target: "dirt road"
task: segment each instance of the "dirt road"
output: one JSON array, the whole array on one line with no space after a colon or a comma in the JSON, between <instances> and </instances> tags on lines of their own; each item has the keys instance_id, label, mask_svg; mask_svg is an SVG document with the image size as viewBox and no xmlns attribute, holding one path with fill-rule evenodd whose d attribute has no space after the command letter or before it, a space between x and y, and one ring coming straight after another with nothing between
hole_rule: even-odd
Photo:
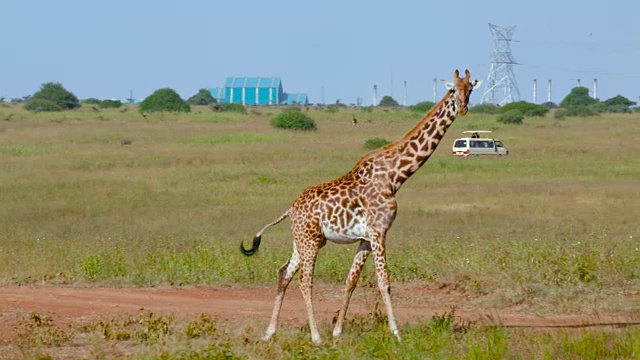
<instances>
[{"instance_id":1,"label":"dirt road","mask_svg":"<svg viewBox=\"0 0 640 360\"><path fill-rule=\"evenodd\" d=\"M175 314L186 316L203 313L223 319L257 319L267 324L272 308L276 288L213 288L201 287L179 288L95 288L18 286L12 287L0 287L0 342L12 341L15 337L14 323L31 312L52 317L57 325L62 325L137 313L141 308L159 314ZM421 319L430 319L433 315L447 313L454 305L460 321L474 321L490 323L498 323L509 326L554 327L571 327L603 325L614 326L629 324L640 324L640 310L624 316L598 315L567 315L551 317L540 317L527 314L523 309L511 308L491 310L474 308L468 295L437 289L395 286L393 290L395 312L400 324ZM316 315L319 321L331 321L341 304L342 287L319 286L314 289L314 302ZM293 285L286 295L281 317L283 324L302 325L306 323L306 313L300 292ZM354 294L348 316L370 313L379 297L375 288L358 288Z\"/></svg>"}]
</instances>

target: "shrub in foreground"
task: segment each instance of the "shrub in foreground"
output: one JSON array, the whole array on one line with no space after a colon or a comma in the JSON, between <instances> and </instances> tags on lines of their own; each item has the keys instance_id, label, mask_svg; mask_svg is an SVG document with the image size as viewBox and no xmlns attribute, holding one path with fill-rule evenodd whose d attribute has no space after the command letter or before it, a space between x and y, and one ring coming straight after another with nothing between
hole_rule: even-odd
<instances>
[{"instance_id":1,"label":"shrub in foreground","mask_svg":"<svg viewBox=\"0 0 640 360\"><path fill-rule=\"evenodd\" d=\"M315 122L311 117L296 108L289 108L277 114L270 122L272 126L280 129L297 130L308 131L317 129Z\"/></svg>"},{"instance_id":2,"label":"shrub in foreground","mask_svg":"<svg viewBox=\"0 0 640 360\"><path fill-rule=\"evenodd\" d=\"M497 122L507 124L516 124L518 125L523 123L524 116L520 110L515 109L511 109L499 115L497 119Z\"/></svg>"}]
</instances>

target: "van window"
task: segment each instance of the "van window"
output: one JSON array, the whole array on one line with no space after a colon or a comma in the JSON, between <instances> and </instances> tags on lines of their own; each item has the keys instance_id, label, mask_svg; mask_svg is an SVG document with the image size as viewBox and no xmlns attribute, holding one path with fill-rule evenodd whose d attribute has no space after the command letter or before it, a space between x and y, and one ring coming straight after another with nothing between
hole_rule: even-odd
<instances>
[{"instance_id":1,"label":"van window","mask_svg":"<svg viewBox=\"0 0 640 360\"><path fill-rule=\"evenodd\" d=\"M461 139L455 141L454 147L459 148L463 148L467 146L467 140Z\"/></svg>"},{"instance_id":2,"label":"van window","mask_svg":"<svg viewBox=\"0 0 640 360\"><path fill-rule=\"evenodd\" d=\"M475 148L492 148L495 146L494 145L493 141L487 140L471 140L471 144L470 147Z\"/></svg>"}]
</instances>

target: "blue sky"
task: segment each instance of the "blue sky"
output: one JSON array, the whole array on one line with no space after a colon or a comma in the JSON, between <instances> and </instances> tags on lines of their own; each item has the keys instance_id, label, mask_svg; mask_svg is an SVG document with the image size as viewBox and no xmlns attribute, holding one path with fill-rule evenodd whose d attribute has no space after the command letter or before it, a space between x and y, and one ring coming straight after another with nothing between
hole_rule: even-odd
<instances>
[{"instance_id":1,"label":"blue sky","mask_svg":"<svg viewBox=\"0 0 640 360\"><path fill-rule=\"evenodd\" d=\"M90 97L126 99L132 89L134 97L142 98L163 87L174 88L184 99L195 94L199 88L221 86L227 76L280 76L286 92L307 92L311 102L332 102L355 103L360 96L366 106L372 102L372 84L378 85L378 96L391 95L402 104L404 96L403 82L407 81L407 100L409 104L433 98L433 78L451 79L454 70L469 68L473 77L487 81L494 47L488 23L504 26L516 26L512 53L518 64L514 69L522 100L532 101L533 78L538 79L538 102L547 101L547 79L553 81L552 100L557 103L581 80L592 91L593 78L598 78L598 97L603 100L619 94L638 102L640 77L640 2L634 1L469 1L296 1L116 0L99 2L87 0L3 0L1 8L2 55L0 59L0 96L11 98L34 94L43 82L59 82L81 99ZM479 89L470 100L480 102L483 93ZM444 87L438 86L438 98L443 94Z\"/></svg>"}]
</instances>

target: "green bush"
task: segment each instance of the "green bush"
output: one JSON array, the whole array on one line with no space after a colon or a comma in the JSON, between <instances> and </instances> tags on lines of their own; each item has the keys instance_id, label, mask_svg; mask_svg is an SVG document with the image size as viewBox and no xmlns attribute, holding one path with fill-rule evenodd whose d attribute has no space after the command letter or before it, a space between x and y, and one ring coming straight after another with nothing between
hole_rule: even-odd
<instances>
[{"instance_id":1,"label":"green bush","mask_svg":"<svg viewBox=\"0 0 640 360\"><path fill-rule=\"evenodd\" d=\"M82 104L100 105L101 102L102 101L96 98L88 98L81 101Z\"/></svg>"},{"instance_id":2,"label":"green bush","mask_svg":"<svg viewBox=\"0 0 640 360\"><path fill-rule=\"evenodd\" d=\"M339 110L339 106L334 104L333 104L326 106L325 112L330 113L337 113Z\"/></svg>"},{"instance_id":3,"label":"green bush","mask_svg":"<svg viewBox=\"0 0 640 360\"><path fill-rule=\"evenodd\" d=\"M217 103L217 100L212 96L210 91L206 89L200 89L198 92L187 100L187 103L191 105L208 105Z\"/></svg>"},{"instance_id":4,"label":"green bush","mask_svg":"<svg viewBox=\"0 0 640 360\"><path fill-rule=\"evenodd\" d=\"M52 101L44 99L33 99L24 104L24 109L31 111L62 111L63 109Z\"/></svg>"},{"instance_id":5,"label":"green bush","mask_svg":"<svg viewBox=\"0 0 640 360\"><path fill-rule=\"evenodd\" d=\"M236 112L244 114L248 114L247 113L246 107L241 104L225 103L215 103L210 105L210 107L213 111L220 112Z\"/></svg>"},{"instance_id":6,"label":"green bush","mask_svg":"<svg viewBox=\"0 0 640 360\"><path fill-rule=\"evenodd\" d=\"M391 142L385 139L381 138L370 138L372 139L367 139L364 144L364 148L370 150L376 149L382 147L391 143Z\"/></svg>"},{"instance_id":7,"label":"green bush","mask_svg":"<svg viewBox=\"0 0 640 360\"><path fill-rule=\"evenodd\" d=\"M500 113L500 107L497 106L492 104L480 104L469 108L469 112L475 114L496 114Z\"/></svg>"},{"instance_id":8,"label":"green bush","mask_svg":"<svg viewBox=\"0 0 640 360\"><path fill-rule=\"evenodd\" d=\"M305 131L316 130L316 125L314 120L309 116L296 108L289 108L277 114L271 121L271 125L276 128L294 130L301 130Z\"/></svg>"},{"instance_id":9,"label":"green bush","mask_svg":"<svg viewBox=\"0 0 640 360\"><path fill-rule=\"evenodd\" d=\"M384 96L380 101L378 105L378 106L383 107L392 107L399 106L399 103L394 99L390 96Z\"/></svg>"},{"instance_id":10,"label":"green bush","mask_svg":"<svg viewBox=\"0 0 640 360\"><path fill-rule=\"evenodd\" d=\"M574 87L566 97L560 102L559 107L563 108L567 108L577 106L587 106L598 102L597 100L590 97L588 88L584 87Z\"/></svg>"},{"instance_id":11,"label":"green bush","mask_svg":"<svg viewBox=\"0 0 640 360\"><path fill-rule=\"evenodd\" d=\"M409 107L409 110L420 113L426 113L432 109L435 105L436 104L430 101L423 101Z\"/></svg>"},{"instance_id":12,"label":"green bush","mask_svg":"<svg viewBox=\"0 0 640 360\"><path fill-rule=\"evenodd\" d=\"M538 105L524 101L517 101L519 102L514 102L507 104L500 108L500 113L505 113L509 111L514 109L520 111L521 114L525 116L538 116L543 117L548 112L547 108L543 105Z\"/></svg>"},{"instance_id":13,"label":"green bush","mask_svg":"<svg viewBox=\"0 0 640 360\"><path fill-rule=\"evenodd\" d=\"M364 106L366 107L361 107L361 112L366 113L372 113L373 111L373 106Z\"/></svg>"},{"instance_id":14,"label":"green bush","mask_svg":"<svg viewBox=\"0 0 640 360\"><path fill-rule=\"evenodd\" d=\"M121 101L119 100L104 100L100 102L99 106L102 108L118 108L122 106L123 105Z\"/></svg>"},{"instance_id":15,"label":"green bush","mask_svg":"<svg viewBox=\"0 0 640 360\"><path fill-rule=\"evenodd\" d=\"M559 106L553 102L549 101L542 104L547 110L555 109Z\"/></svg>"},{"instance_id":16,"label":"green bush","mask_svg":"<svg viewBox=\"0 0 640 360\"><path fill-rule=\"evenodd\" d=\"M599 102L597 103L595 103L588 106L588 108L596 114L603 113L607 112L611 110L605 103Z\"/></svg>"},{"instance_id":17,"label":"green bush","mask_svg":"<svg viewBox=\"0 0 640 360\"><path fill-rule=\"evenodd\" d=\"M560 109L556 111L555 117L559 118L568 117L581 117L594 116L599 114L593 109L589 106L575 106L567 108L563 109Z\"/></svg>"},{"instance_id":18,"label":"green bush","mask_svg":"<svg viewBox=\"0 0 640 360\"><path fill-rule=\"evenodd\" d=\"M184 112L190 112L190 107L173 89L167 88L157 90L148 97L143 100L140 104L139 110L145 112L161 111Z\"/></svg>"},{"instance_id":19,"label":"green bush","mask_svg":"<svg viewBox=\"0 0 640 360\"><path fill-rule=\"evenodd\" d=\"M79 107L80 103L77 97L72 93L68 91L59 83L50 82L42 84L41 89L32 96L31 100L37 99L41 99L48 100L52 102L59 107L63 109L73 109Z\"/></svg>"},{"instance_id":20,"label":"green bush","mask_svg":"<svg viewBox=\"0 0 640 360\"><path fill-rule=\"evenodd\" d=\"M511 109L499 115L497 119L497 122L505 124L516 124L518 125L523 123L524 116L520 110L516 109Z\"/></svg>"}]
</instances>

